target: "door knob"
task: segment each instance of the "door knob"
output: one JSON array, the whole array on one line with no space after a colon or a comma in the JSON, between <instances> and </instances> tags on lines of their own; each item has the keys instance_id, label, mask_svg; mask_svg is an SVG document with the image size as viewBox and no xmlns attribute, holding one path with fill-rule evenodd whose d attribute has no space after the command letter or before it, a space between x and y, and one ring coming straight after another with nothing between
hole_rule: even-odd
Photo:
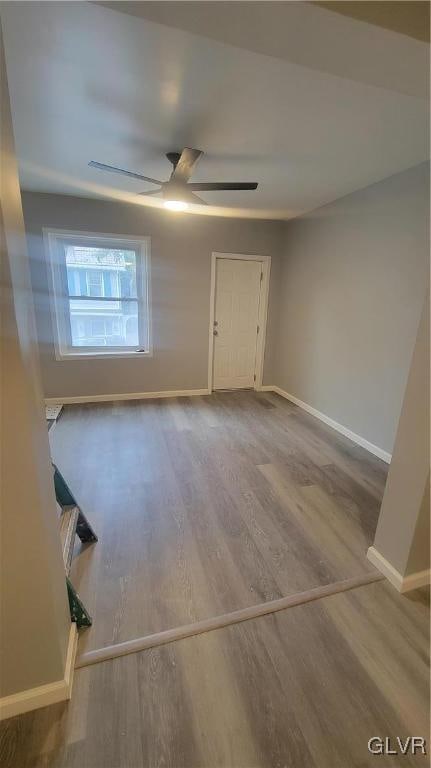
<instances>
[{"instance_id":1,"label":"door knob","mask_svg":"<svg viewBox=\"0 0 431 768\"><path fill-rule=\"evenodd\" d=\"M213 335L216 336L218 336L218 331L214 329L213 331Z\"/></svg>"}]
</instances>

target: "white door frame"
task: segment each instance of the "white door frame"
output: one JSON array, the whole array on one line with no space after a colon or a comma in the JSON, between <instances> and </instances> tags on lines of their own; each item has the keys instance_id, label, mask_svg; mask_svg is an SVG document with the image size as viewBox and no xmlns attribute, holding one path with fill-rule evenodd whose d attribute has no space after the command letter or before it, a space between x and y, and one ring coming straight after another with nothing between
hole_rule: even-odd
<instances>
[{"instance_id":1,"label":"white door frame","mask_svg":"<svg viewBox=\"0 0 431 768\"><path fill-rule=\"evenodd\" d=\"M231 253L213 252L211 262L210 312L209 323L209 345L208 368L208 390L210 394L213 390L213 365L214 343L213 327L215 310L216 268L217 259L235 259L261 262L263 275L262 279L258 318L259 332L257 338L255 369L255 377L254 389L258 390L262 387L263 377L263 370L266 335L267 318L271 261L271 256L254 255Z\"/></svg>"}]
</instances>

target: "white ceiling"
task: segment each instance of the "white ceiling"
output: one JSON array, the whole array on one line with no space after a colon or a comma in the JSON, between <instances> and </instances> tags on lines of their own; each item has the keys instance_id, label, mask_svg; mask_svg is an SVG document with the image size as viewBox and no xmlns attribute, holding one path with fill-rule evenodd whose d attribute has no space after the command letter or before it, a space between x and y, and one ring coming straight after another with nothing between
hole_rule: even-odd
<instances>
[{"instance_id":1,"label":"white ceiling","mask_svg":"<svg viewBox=\"0 0 431 768\"><path fill-rule=\"evenodd\" d=\"M197 213L286 219L312 209L425 160L428 154L427 45L404 35L356 21L306 3L252 3L252 11L239 13L240 3L211 3L213 16L190 14L191 5L200 10L206 3L177 3L176 16L158 15L155 3L143 3L139 17L88 2L2 2L2 18L15 133L23 189L123 199L142 205L159 206L157 198L135 196L152 186L88 168L89 160L120 166L157 178L167 179L171 168L164 154L188 145L205 151L192 179L196 181L259 181L257 192L202 193L210 206L196 209ZM234 19L228 5L237 6Z\"/></svg>"}]
</instances>

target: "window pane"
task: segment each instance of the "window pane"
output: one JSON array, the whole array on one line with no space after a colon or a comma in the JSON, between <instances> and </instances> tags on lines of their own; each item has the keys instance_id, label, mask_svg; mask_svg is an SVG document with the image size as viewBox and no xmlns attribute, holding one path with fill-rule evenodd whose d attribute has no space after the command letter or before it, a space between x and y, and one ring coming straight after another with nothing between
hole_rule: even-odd
<instances>
[{"instance_id":1,"label":"window pane","mask_svg":"<svg viewBox=\"0 0 431 768\"><path fill-rule=\"evenodd\" d=\"M78 246L65 244L65 256L67 275L67 282L69 295L78 295L96 297L137 298L136 271L136 253L132 250Z\"/></svg>"},{"instance_id":2,"label":"window pane","mask_svg":"<svg viewBox=\"0 0 431 768\"><path fill-rule=\"evenodd\" d=\"M137 347L139 343L138 322L138 301L119 301L115 300L103 301L92 301L76 299L69 301L72 347Z\"/></svg>"}]
</instances>

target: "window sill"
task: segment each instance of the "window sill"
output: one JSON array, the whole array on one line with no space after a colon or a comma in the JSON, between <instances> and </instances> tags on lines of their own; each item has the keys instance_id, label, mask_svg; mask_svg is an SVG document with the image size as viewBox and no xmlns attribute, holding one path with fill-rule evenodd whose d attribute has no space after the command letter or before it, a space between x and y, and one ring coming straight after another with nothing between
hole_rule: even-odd
<instances>
[{"instance_id":1,"label":"window sill","mask_svg":"<svg viewBox=\"0 0 431 768\"><path fill-rule=\"evenodd\" d=\"M130 351L120 352L118 351L109 353L101 352L77 352L63 353L56 351L55 356L56 361L85 360L118 359L130 358L139 359L152 357L152 351Z\"/></svg>"}]
</instances>

